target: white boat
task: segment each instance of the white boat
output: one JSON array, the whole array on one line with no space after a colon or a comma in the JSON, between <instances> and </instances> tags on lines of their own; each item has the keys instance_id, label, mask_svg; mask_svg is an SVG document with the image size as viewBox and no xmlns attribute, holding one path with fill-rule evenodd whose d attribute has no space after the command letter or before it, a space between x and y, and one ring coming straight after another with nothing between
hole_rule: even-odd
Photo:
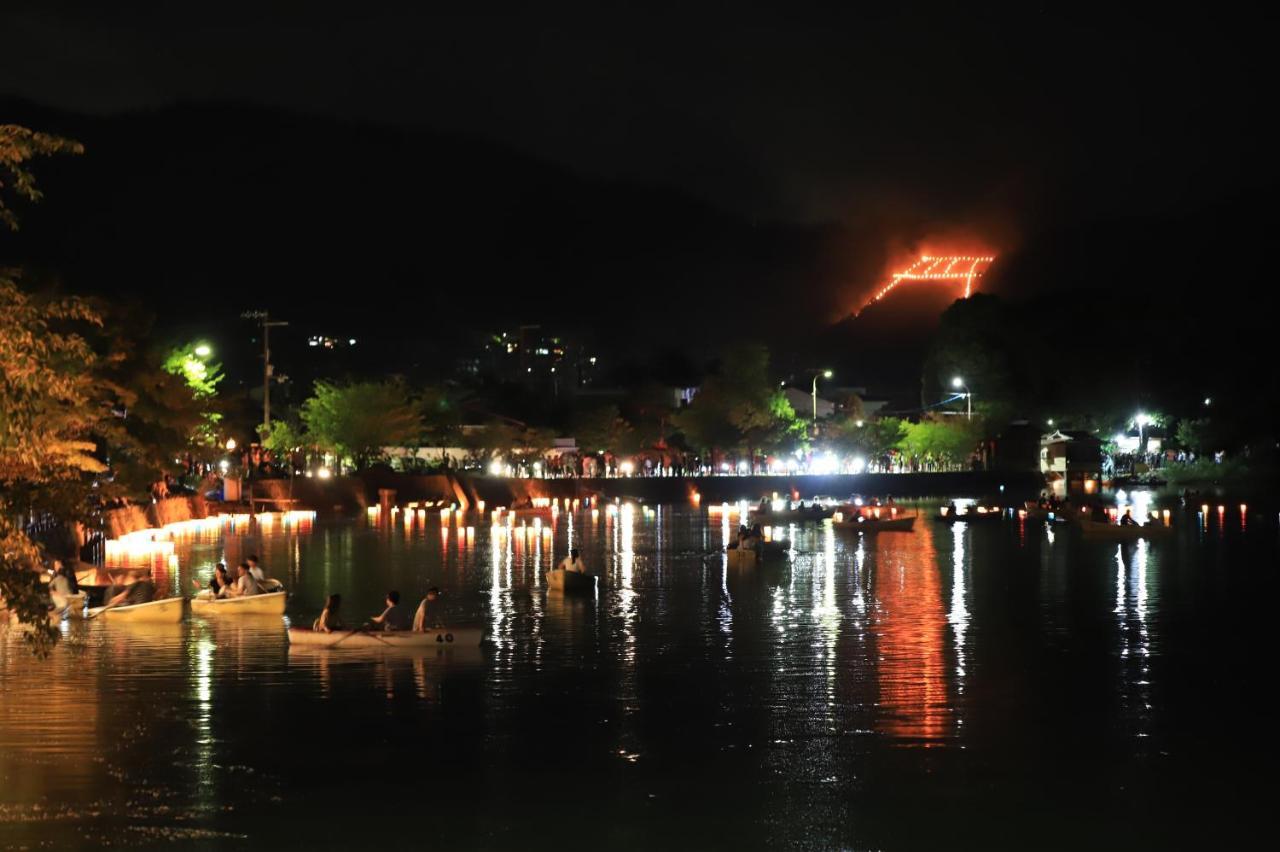
<instances>
[{"instance_id":1,"label":"white boat","mask_svg":"<svg viewBox=\"0 0 1280 852\"><path fill-rule=\"evenodd\" d=\"M368 631L350 630L326 632L302 628L289 628L288 637L291 645L329 648L333 649L352 648L415 648L478 647L483 637L483 628L467 624L458 624L429 629L422 632L404 631Z\"/></svg>"},{"instance_id":2,"label":"white boat","mask_svg":"<svg viewBox=\"0 0 1280 852\"><path fill-rule=\"evenodd\" d=\"M1139 538L1146 538L1150 539L1167 537L1173 534L1173 528L1155 522L1151 522L1145 525L1123 525L1116 523L1096 521L1082 517L1076 520L1081 532L1087 537L1114 540L1135 540Z\"/></svg>"},{"instance_id":3,"label":"white boat","mask_svg":"<svg viewBox=\"0 0 1280 852\"><path fill-rule=\"evenodd\" d=\"M594 575L573 571L568 571L557 568L545 573L545 578L549 589L565 592L593 592L596 587L597 579Z\"/></svg>"},{"instance_id":4,"label":"white boat","mask_svg":"<svg viewBox=\"0 0 1280 852\"><path fill-rule=\"evenodd\" d=\"M159 623L177 623L181 621L184 613L186 598L176 596L139 604L92 608L87 611L87 618L101 616L113 621L125 621Z\"/></svg>"},{"instance_id":5,"label":"white boat","mask_svg":"<svg viewBox=\"0 0 1280 852\"><path fill-rule=\"evenodd\" d=\"M191 602L193 613L207 616L212 615L284 615L287 596L285 591L239 597L221 598L215 597L210 590L205 590L193 597Z\"/></svg>"}]
</instances>

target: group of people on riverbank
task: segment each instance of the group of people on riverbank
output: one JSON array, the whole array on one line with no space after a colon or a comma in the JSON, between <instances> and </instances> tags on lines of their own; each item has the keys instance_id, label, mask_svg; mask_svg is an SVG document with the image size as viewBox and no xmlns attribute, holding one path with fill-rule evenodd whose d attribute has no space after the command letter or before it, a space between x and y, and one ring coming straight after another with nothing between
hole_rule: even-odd
<instances>
[{"instance_id":1,"label":"group of people on riverbank","mask_svg":"<svg viewBox=\"0 0 1280 852\"><path fill-rule=\"evenodd\" d=\"M388 591L384 600L385 608L380 614L370 617L360 629L391 631L404 631L425 632L441 626L443 615L439 589L434 586L428 589L412 618L408 614L408 610L400 604L400 593L396 590ZM325 606L319 617L313 622L312 630L328 633L350 629L343 624L341 616L341 594L334 593L329 595Z\"/></svg>"}]
</instances>

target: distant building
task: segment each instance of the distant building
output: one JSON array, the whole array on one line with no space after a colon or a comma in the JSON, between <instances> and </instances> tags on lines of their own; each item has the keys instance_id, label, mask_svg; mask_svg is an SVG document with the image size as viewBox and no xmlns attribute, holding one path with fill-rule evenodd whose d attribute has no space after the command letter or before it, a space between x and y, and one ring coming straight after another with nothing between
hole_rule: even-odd
<instances>
[{"instance_id":1,"label":"distant building","mask_svg":"<svg viewBox=\"0 0 1280 852\"><path fill-rule=\"evenodd\" d=\"M1094 494L1098 491L1102 465L1101 441L1091 433L1080 431L1055 431L1040 438L1040 469L1053 493L1060 498L1071 495Z\"/></svg>"}]
</instances>

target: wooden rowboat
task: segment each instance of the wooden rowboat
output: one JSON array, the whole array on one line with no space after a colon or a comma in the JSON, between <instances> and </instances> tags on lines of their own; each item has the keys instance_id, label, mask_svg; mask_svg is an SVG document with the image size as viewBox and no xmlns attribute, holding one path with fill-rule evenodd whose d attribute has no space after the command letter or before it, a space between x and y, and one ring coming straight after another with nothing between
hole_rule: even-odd
<instances>
[{"instance_id":1,"label":"wooden rowboat","mask_svg":"<svg viewBox=\"0 0 1280 852\"><path fill-rule=\"evenodd\" d=\"M177 623L181 621L185 610L185 597L171 597L140 604L124 606L91 608L87 612L87 618L93 618L99 615L113 621L125 621L159 623Z\"/></svg>"},{"instance_id":2,"label":"wooden rowboat","mask_svg":"<svg viewBox=\"0 0 1280 852\"><path fill-rule=\"evenodd\" d=\"M1168 537L1174 532L1173 528L1152 522L1145 525L1122 525L1115 523L1095 521L1091 519L1081 517L1075 521L1084 535L1091 538L1115 540L1135 540L1139 538L1151 539Z\"/></svg>"},{"instance_id":3,"label":"wooden rowboat","mask_svg":"<svg viewBox=\"0 0 1280 852\"><path fill-rule=\"evenodd\" d=\"M790 545L782 541L768 541L762 543L757 547L742 548L730 546L725 549L728 565L734 567L749 568L771 559L785 557Z\"/></svg>"},{"instance_id":4,"label":"wooden rowboat","mask_svg":"<svg viewBox=\"0 0 1280 852\"><path fill-rule=\"evenodd\" d=\"M192 612L203 616L215 615L283 615L285 611L287 593L283 591L278 592L230 598L215 598L208 589L192 598Z\"/></svg>"},{"instance_id":5,"label":"wooden rowboat","mask_svg":"<svg viewBox=\"0 0 1280 852\"><path fill-rule=\"evenodd\" d=\"M429 629L422 632L400 631L337 631L329 633L302 628L289 628L288 637L291 645L340 650L346 648L384 648L393 649L416 648L478 647L483 637L483 627L467 624L458 624Z\"/></svg>"},{"instance_id":6,"label":"wooden rowboat","mask_svg":"<svg viewBox=\"0 0 1280 852\"><path fill-rule=\"evenodd\" d=\"M572 571L566 571L562 569L554 569L545 573L548 589L567 593L582 592L595 592L597 579L594 575Z\"/></svg>"},{"instance_id":7,"label":"wooden rowboat","mask_svg":"<svg viewBox=\"0 0 1280 852\"><path fill-rule=\"evenodd\" d=\"M861 517L849 518L832 524L838 529L870 533L875 532L913 532L916 515L908 515L899 517L887 518Z\"/></svg>"}]
</instances>

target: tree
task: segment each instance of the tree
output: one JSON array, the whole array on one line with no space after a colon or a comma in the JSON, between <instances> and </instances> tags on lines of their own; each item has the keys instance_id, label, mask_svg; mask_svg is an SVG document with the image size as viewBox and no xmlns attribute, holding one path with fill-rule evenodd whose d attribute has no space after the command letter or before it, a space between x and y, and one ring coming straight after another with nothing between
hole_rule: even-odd
<instances>
[{"instance_id":1,"label":"tree","mask_svg":"<svg viewBox=\"0 0 1280 852\"><path fill-rule=\"evenodd\" d=\"M677 424L689 445L713 452L726 449L741 449L747 452L754 468L755 451L780 448L804 439L805 427L769 375L769 355L765 346L741 345L725 350L721 357L719 372L709 377L690 406L676 417Z\"/></svg>"},{"instance_id":2,"label":"tree","mask_svg":"<svg viewBox=\"0 0 1280 852\"><path fill-rule=\"evenodd\" d=\"M888 417L866 420L851 416L828 426L825 432L830 442L839 454L860 456L866 459L869 465L881 463L898 447L907 434L906 424L898 418Z\"/></svg>"},{"instance_id":3,"label":"tree","mask_svg":"<svg viewBox=\"0 0 1280 852\"><path fill-rule=\"evenodd\" d=\"M604 404L578 411L575 415L573 423L573 435L580 451L587 453L618 451L621 444L625 443L623 433L631 428L623 418L617 405Z\"/></svg>"},{"instance_id":4,"label":"tree","mask_svg":"<svg viewBox=\"0 0 1280 852\"><path fill-rule=\"evenodd\" d=\"M943 419L931 417L906 425L906 432L900 443L900 447L906 455L918 464L933 465L944 467L957 465L970 455L975 449L980 432L977 421L957 418Z\"/></svg>"},{"instance_id":5,"label":"tree","mask_svg":"<svg viewBox=\"0 0 1280 852\"><path fill-rule=\"evenodd\" d=\"M318 380L314 386L313 395L302 404L301 417L312 443L341 457L351 457L358 471L383 455L385 448L394 446L417 447L421 438L423 424L419 408L402 383L397 381L375 382L356 382L341 386Z\"/></svg>"},{"instance_id":6,"label":"tree","mask_svg":"<svg viewBox=\"0 0 1280 852\"><path fill-rule=\"evenodd\" d=\"M90 435L105 413L104 397L91 372L98 358L76 326L101 324L101 318L84 303L76 299L36 300L19 289L11 277L0 275L0 599L34 630L29 635L39 650L47 650L58 634L47 624L47 609L34 570L42 555L16 522L16 516L69 506L82 508L86 476L106 471L106 467L94 454L97 448Z\"/></svg>"},{"instance_id":7,"label":"tree","mask_svg":"<svg viewBox=\"0 0 1280 852\"><path fill-rule=\"evenodd\" d=\"M29 202L38 202L43 196L27 164L36 157L58 154L83 154L83 146L75 141L13 125L0 125L0 224L12 230L17 230L19 223L5 192Z\"/></svg>"}]
</instances>

